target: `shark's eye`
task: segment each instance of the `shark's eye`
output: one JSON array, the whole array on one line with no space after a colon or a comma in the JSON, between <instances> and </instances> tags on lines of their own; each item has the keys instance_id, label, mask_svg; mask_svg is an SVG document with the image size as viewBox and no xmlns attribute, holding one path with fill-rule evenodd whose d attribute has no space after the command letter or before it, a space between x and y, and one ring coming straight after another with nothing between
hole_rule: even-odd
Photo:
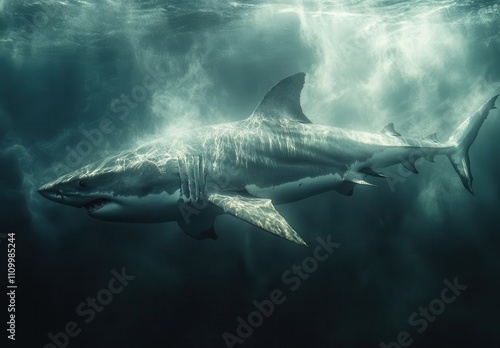
<instances>
[{"instance_id":1,"label":"shark's eye","mask_svg":"<svg viewBox=\"0 0 500 348\"><path fill-rule=\"evenodd\" d=\"M85 181L81 180L79 181L79 185L81 188L85 188L86 186L86 185Z\"/></svg>"}]
</instances>

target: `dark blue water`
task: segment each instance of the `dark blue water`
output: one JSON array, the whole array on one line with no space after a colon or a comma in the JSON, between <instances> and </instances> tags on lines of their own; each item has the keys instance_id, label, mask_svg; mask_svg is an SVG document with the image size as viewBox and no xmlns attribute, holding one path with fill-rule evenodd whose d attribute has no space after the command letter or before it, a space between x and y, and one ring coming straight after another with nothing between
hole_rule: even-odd
<instances>
[{"instance_id":1,"label":"dark blue water","mask_svg":"<svg viewBox=\"0 0 500 348\"><path fill-rule=\"evenodd\" d=\"M419 137L434 132L443 140L472 112L500 90L500 7L495 1L411 1L395 3L386 1L241 1L28 1L0 0L0 233L17 233L16 344L7 339L6 324L1 331L8 346L31 347L54 347L49 334L62 346L75 347L380 347L395 341L388 347L499 347L500 214L499 113L495 110L486 121L470 151L475 197L466 192L446 158L437 158L436 163L418 162L419 176L394 168L392 181L377 180L378 188L357 188L352 198L330 192L277 208L311 247L301 248L225 215L217 221L218 241L195 241L183 234L176 224L119 224L92 220L84 212L39 198L35 188L61 174L123 149L131 148L152 138L182 131L187 135L193 126L245 119L272 85L285 76L301 71L308 73L302 97L303 110L314 123L375 132L391 121L402 135ZM133 279L104 306L94 308L86 301L97 296L107 303L110 283L123 268ZM319 237L340 244L326 260L311 264ZM6 286L7 242L0 237L0 284ZM466 287L458 296L446 287L455 280ZM2 319L7 322L7 296L2 296ZM256 325L238 330L241 320ZM266 305L271 297L276 300L272 312ZM311 270L300 275L294 265Z\"/></svg>"}]
</instances>

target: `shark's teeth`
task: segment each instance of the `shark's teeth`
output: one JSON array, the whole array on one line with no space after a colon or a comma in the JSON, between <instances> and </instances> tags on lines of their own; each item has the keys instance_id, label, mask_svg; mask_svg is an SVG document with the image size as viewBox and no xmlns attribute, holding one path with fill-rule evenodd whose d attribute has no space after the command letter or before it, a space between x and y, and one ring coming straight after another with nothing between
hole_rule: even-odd
<instances>
[{"instance_id":1,"label":"shark's teeth","mask_svg":"<svg viewBox=\"0 0 500 348\"><path fill-rule=\"evenodd\" d=\"M92 213L100 209L106 205L111 201L107 199L96 199L98 200L94 200L86 204L85 207L89 213Z\"/></svg>"}]
</instances>

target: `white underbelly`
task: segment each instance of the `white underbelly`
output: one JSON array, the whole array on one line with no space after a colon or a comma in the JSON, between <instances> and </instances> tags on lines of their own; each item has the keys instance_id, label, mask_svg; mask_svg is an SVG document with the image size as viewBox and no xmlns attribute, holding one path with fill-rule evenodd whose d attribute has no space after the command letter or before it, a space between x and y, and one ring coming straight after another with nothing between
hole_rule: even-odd
<instances>
[{"instance_id":1,"label":"white underbelly","mask_svg":"<svg viewBox=\"0 0 500 348\"><path fill-rule=\"evenodd\" d=\"M300 200L316 194L332 190L342 183L343 181L340 175L336 173L337 174L330 174L314 177L306 177L293 182L282 183L282 184L265 187L260 187L254 184L249 184L245 187L248 193L256 197L271 199L275 204L280 204L292 202Z\"/></svg>"}]
</instances>

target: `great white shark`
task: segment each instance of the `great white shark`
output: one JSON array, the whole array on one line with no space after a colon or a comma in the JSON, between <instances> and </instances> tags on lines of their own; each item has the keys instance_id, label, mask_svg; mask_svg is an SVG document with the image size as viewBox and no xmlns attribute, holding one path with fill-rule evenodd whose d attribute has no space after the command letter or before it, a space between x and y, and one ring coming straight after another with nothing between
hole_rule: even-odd
<instances>
[{"instance_id":1,"label":"great white shark","mask_svg":"<svg viewBox=\"0 0 500 348\"><path fill-rule=\"evenodd\" d=\"M227 213L280 237L301 245L307 245L299 235L275 209L274 205L292 202L323 192L333 190L345 195L352 195L356 185L373 185L366 181L367 177L385 177L383 169L400 163L410 171L416 173L415 161L422 157L432 162L437 155L447 156L466 189L472 194L472 178L468 152L490 110L495 109L496 96L489 100L455 129L446 141L438 141L435 133L421 138L404 137L399 134L391 123L377 133L370 133L314 124L303 113L299 98L306 78L304 73L298 73L280 81L270 89L249 118L241 121L207 126L192 130L185 134L173 135L147 143L134 150L124 152L78 169L40 187L38 193L55 202L86 209L90 216L102 220L125 222L160 222L177 221L183 231L196 239L215 238L214 221L218 215Z\"/></svg>"}]
</instances>

